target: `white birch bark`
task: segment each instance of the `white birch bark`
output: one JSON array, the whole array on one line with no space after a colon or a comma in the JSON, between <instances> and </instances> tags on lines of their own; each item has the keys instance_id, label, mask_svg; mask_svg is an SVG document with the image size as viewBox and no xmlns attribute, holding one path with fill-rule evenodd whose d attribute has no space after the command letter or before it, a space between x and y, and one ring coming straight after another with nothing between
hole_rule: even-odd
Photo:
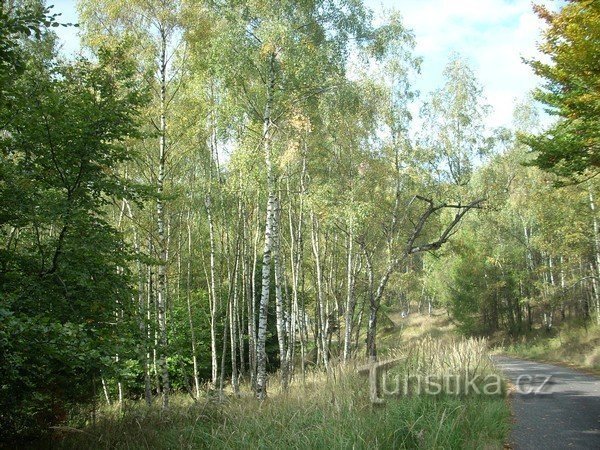
<instances>
[{"instance_id":1,"label":"white birch bark","mask_svg":"<svg viewBox=\"0 0 600 450\"><path fill-rule=\"evenodd\" d=\"M167 332L166 309L167 302L166 291L167 240L165 234L165 214L162 196L163 196L165 175L167 127L166 114L167 63L167 39L165 30L160 28L160 43L161 47L159 64L160 76L160 118L159 151L157 186L157 199L156 203L159 259L157 285L157 305L159 336L159 343L158 368L161 377L162 403L163 408L168 408L170 387L169 382L169 377L166 359L167 343Z\"/></svg>"},{"instance_id":2,"label":"white birch bark","mask_svg":"<svg viewBox=\"0 0 600 450\"><path fill-rule=\"evenodd\" d=\"M276 199L275 186L275 179L273 168L271 151L272 129L272 111L275 82L275 53L271 53L270 57L269 72L267 83L267 97L263 121L263 144L267 177L267 187L268 193L262 266L261 296L258 314L257 347L257 361L256 394L259 399L265 399L267 394L266 357L266 340L268 307L270 291L271 271L271 261L273 246L273 224Z\"/></svg>"},{"instance_id":3,"label":"white birch bark","mask_svg":"<svg viewBox=\"0 0 600 450\"><path fill-rule=\"evenodd\" d=\"M592 214L594 239L595 261L596 274L592 274L594 278L592 278L593 284L594 295L596 315L596 321L599 326L600 324L600 294L599 290L600 280L600 232L598 218L593 193L591 187L588 188L589 199L589 203Z\"/></svg>"},{"instance_id":4,"label":"white birch bark","mask_svg":"<svg viewBox=\"0 0 600 450\"><path fill-rule=\"evenodd\" d=\"M328 370L329 364L329 358L327 340L327 320L323 290L323 283L322 266L320 246L318 231L318 222L313 212L311 212L312 230L312 247L315 263L316 279L317 301L317 311L318 326L316 329L318 334L317 343L319 345L320 357L326 370Z\"/></svg>"},{"instance_id":5,"label":"white birch bark","mask_svg":"<svg viewBox=\"0 0 600 450\"><path fill-rule=\"evenodd\" d=\"M194 390L195 398L196 400L200 398L200 382L199 377L196 345L195 330L193 320L191 297L191 262L193 253L192 250L192 231L191 226L192 222L191 211L188 211L187 218L188 246L188 258L186 272L186 299L188 315L188 322L190 329L191 348L192 354L193 370Z\"/></svg>"},{"instance_id":6,"label":"white birch bark","mask_svg":"<svg viewBox=\"0 0 600 450\"><path fill-rule=\"evenodd\" d=\"M280 255L280 230L279 223L280 219L279 202L277 196L273 204L272 232L273 245L272 252L275 276L276 317L276 323L280 360L280 371L282 388L286 391L288 384L288 374L287 347L286 343L287 339L286 334L287 327L285 321L284 303L282 292L282 263Z\"/></svg>"},{"instance_id":7,"label":"white birch bark","mask_svg":"<svg viewBox=\"0 0 600 450\"><path fill-rule=\"evenodd\" d=\"M350 357L352 334L352 328L355 305L354 288L353 250L353 243L354 239L353 230L353 223L351 219L349 227L347 253L347 262L346 266L347 274L347 290L345 314L345 330L344 339L343 362L346 363Z\"/></svg>"}]
</instances>

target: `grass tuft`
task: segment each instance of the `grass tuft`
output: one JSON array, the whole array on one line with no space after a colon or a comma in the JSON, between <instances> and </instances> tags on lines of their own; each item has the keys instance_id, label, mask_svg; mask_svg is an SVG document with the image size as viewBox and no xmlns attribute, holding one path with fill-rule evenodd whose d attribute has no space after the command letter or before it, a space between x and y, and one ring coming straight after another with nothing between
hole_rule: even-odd
<instances>
[{"instance_id":1,"label":"grass tuft","mask_svg":"<svg viewBox=\"0 0 600 450\"><path fill-rule=\"evenodd\" d=\"M595 372L600 374L600 326L592 325L585 327L578 324L566 323L551 335L542 330L533 333L522 337L516 342L499 347L498 351L506 354L524 358L563 363Z\"/></svg>"},{"instance_id":2,"label":"grass tuft","mask_svg":"<svg viewBox=\"0 0 600 450\"><path fill-rule=\"evenodd\" d=\"M388 398L384 406L376 406L370 403L368 380L356 370L360 362L349 365L337 365L327 373L316 369L308 373L305 382L296 379L287 392L282 392L275 374L271 378L268 397L263 403L254 398L245 385L240 398L228 394L221 403L205 398L195 402L182 395L173 396L169 411L161 411L159 407L148 407L140 402L128 403L122 411L115 407L105 407L98 415L95 425L88 424L78 432L68 433L60 443L61 448L155 449L166 448L262 448L267 449L356 448L360 449L417 448L429 449L442 448L501 448L509 427L509 412L503 396L459 396L446 393L439 395L413 395ZM397 368L401 372L470 373L490 373L493 369L489 362L485 340L457 340L441 341L427 338L407 345L402 349L390 349L385 357L404 358Z\"/></svg>"}]
</instances>

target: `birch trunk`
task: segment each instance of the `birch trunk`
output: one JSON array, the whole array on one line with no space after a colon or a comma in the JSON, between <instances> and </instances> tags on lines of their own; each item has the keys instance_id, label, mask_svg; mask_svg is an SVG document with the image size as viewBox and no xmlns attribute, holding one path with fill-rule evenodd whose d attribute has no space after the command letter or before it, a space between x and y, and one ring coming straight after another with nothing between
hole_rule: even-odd
<instances>
[{"instance_id":1,"label":"birch trunk","mask_svg":"<svg viewBox=\"0 0 600 450\"><path fill-rule=\"evenodd\" d=\"M231 366L232 368L231 381L234 394L238 396L239 390L238 378L237 349L237 341L238 323L237 319L238 303L238 274L240 246L240 234L238 231L238 238L236 239L234 261L233 273L231 277L232 289L233 290L231 300L229 303L230 328ZM238 202L238 224L241 224L241 217L242 211L241 206L241 202Z\"/></svg>"},{"instance_id":2,"label":"birch trunk","mask_svg":"<svg viewBox=\"0 0 600 450\"><path fill-rule=\"evenodd\" d=\"M344 339L343 362L346 363L350 356L352 336L352 328L355 305L354 289L353 248L354 235L353 234L353 224L351 219L349 228L347 258L347 292L345 314L345 334Z\"/></svg>"},{"instance_id":3,"label":"birch trunk","mask_svg":"<svg viewBox=\"0 0 600 450\"><path fill-rule=\"evenodd\" d=\"M111 404L110 398L106 382L104 378L105 377L101 377L101 383L103 388L103 392L108 406L112 405Z\"/></svg>"},{"instance_id":4,"label":"birch trunk","mask_svg":"<svg viewBox=\"0 0 600 450\"><path fill-rule=\"evenodd\" d=\"M294 372L291 364L293 360L294 349L296 340L296 332L299 322L299 301L298 303L299 274L301 259L301 251L303 203L302 195L300 198L298 223L295 231L294 228L291 204L288 210L288 216L291 244L290 261L292 284L291 288L292 292L292 309L290 329L288 345L288 353L290 356L290 363L288 367L290 374ZM288 192L289 194L289 185Z\"/></svg>"},{"instance_id":5,"label":"birch trunk","mask_svg":"<svg viewBox=\"0 0 600 450\"><path fill-rule=\"evenodd\" d=\"M166 139L167 133L166 110L167 64L167 57L166 53L167 39L165 30L161 28L160 33L161 38L160 63L160 118L159 153L157 184L157 199L156 203L159 259L157 286L157 307L159 331L159 348L158 363L162 384L162 405L164 409L168 408L170 387L169 376L166 359L167 343L167 332L166 309L167 302L166 293L167 242L165 234L165 214L162 196L164 188L166 157Z\"/></svg>"},{"instance_id":6,"label":"birch trunk","mask_svg":"<svg viewBox=\"0 0 600 450\"><path fill-rule=\"evenodd\" d=\"M195 333L192 311L191 298L191 272L192 246L191 213L192 212L188 211L187 220L188 242L188 257L186 275L186 296L188 315L188 321L190 329L191 346L193 367L193 373L195 396L197 401L200 397L200 384L198 370L197 355Z\"/></svg>"},{"instance_id":7,"label":"birch trunk","mask_svg":"<svg viewBox=\"0 0 600 450\"><path fill-rule=\"evenodd\" d=\"M212 212L212 205L209 191L205 199L205 205L209 227L210 269L209 303L210 315L211 356L211 381L213 389L216 388L218 380L218 367L217 344L216 330L217 308L217 299L218 295L216 285L216 270L215 259L216 257L214 223Z\"/></svg>"},{"instance_id":8,"label":"birch trunk","mask_svg":"<svg viewBox=\"0 0 600 450\"><path fill-rule=\"evenodd\" d=\"M589 199L589 203L592 214L594 239L595 261L595 266L596 272L593 279L594 294L596 314L596 321L599 326L600 324L600 294L599 290L600 268L600 232L597 214L596 211L596 207L593 194L591 187L588 188Z\"/></svg>"},{"instance_id":9,"label":"birch trunk","mask_svg":"<svg viewBox=\"0 0 600 450\"><path fill-rule=\"evenodd\" d=\"M252 389L256 390L257 356L256 327L256 282L255 284L258 259L258 243L260 232L260 221L256 219L256 230L255 228L252 250L252 267L251 265L248 293L248 300L247 304L248 312L248 348L250 380Z\"/></svg>"},{"instance_id":10,"label":"birch trunk","mask_svg":"<svg viewBox=\"0 0 600 450\"><path fill-rule=\"evenodd\" d=\"M273 204L272 231L273 247L272 252L275 276L276 317L276 323L280 361L280 370L282 389L287 391L288 381L288 370L286 335L287 327L285 321L284 305L282 291L282 272L280 252L280 226L279 228L280 214L279 201L277 196Z\"/></svg>"},{"instance_id":11,"label":"birch trunk","mask_svg":"<svg viewBox=\"0 0 600 450\"><path fill-rule=\"evenodd\" d=\"M267 98L263 120L263 144L267 177L267 187L268 193L262 266L262 273L261 294L258 318L256 396L262 400L267 396L266 360L266 344L267 320L271 275L270 270L273 245L273 224L276 205L275 178L273 170L271 150L273 124L271 115L274 98L275 78L275 52L270 55L269 73L267 83Z\"/></svg>"},{"instance_id":12,"label":"birch trunk","mask_svg":"<svg viewBox=\"0 0 600 450\"><path fill-rule=\"evenodd\" d=\"M155 361L156 344L151 341L152 334L151 326L152 322L152 310L154 306L153 292L154 288L152 267L149 263L147 266L147 291L145 309L145 323L144 323L146 343L145 347L146 351L145 358L145 385L146 399L149 406L152 402L152 381L150 372L151 368L151 351ZM153 251L151 238L148 241L148 254L151 255ZM149 345L152 342L153 346Z\"/></svg>"},{"instance_id":13,"label":"birch trunk","mask_svg":"<svg viewBox=\"0 0 600 450\"><path fill-rule=\"evenodd\" d=\"M293 376L294 370L293 363L295 354L296 332L298 331L300 340L301 362L301 368L304 376L304 365L305 353L301 314L299 302L299 284L303 250L303 242L302 238L303 234L304 208L304 183L306 172L306 147L304 147L304 151L302 159L302 170L300 176L300 189L298 209L298 215L296 229L294 229L294 223L291 203L288 209L289 230L291 242L290 261L292 284L292 309L290 329L288 345L288 366L289 376ZM292 195L288 181L288 196Z\"/></svg>"},{"instance_id":14,"label":"birch trunk","mask_svg":"<svg viewBox=\"0 0 600 450\"><path fill-rule=\"evenodd\" d=\"M140 245L137 231L134 225L133 230L134 249L136 256L136 263L138 274L138 324L140 335L139 357L144 371L145 397L147 405L151 405L152 401L149 372L148 341L148 329L146 314L146 300L144 294L144 284ZM127 203L128 210L130 218L134 217L129 203Z\"/></svg>"},{"instance_id":15,"label":"birch trunk","mask_svg":"<svg viewBox=\"0 0 600 450\"><path fill-rule=\"evenodd\" d=\"M322 272L321 254L318 231L318 224L313 212L311 212L312 230L312 249L315 262L317 299L316 308L316 319L318 319L318 326L315 327L317 334L317 344L320 348L320 353L321 359L326 370L328 369L329 363L329 359L327 341L327 321L322 282L323 277Z\"/></svg>"}]
</instances>

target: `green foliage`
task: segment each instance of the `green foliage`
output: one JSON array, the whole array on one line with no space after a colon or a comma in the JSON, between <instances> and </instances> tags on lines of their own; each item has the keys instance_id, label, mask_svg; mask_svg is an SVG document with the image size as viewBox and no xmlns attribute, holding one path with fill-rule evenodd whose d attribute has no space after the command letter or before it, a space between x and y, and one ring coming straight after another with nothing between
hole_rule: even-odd
<instances>
[{"instance_id":1,"label":"green foliage","mask_svg":"<svg viewBox=\"0 0 600 450\"><path fill-rule=\"evenodd\" d=\"M104 53L96 64L81 60L68 64L26 58L26 68L13 82L0 111L3 133L0 139L2 180L0 184L0 235L7 244L0 253L1 339L2 368L0 406L1 438L32 436L48 425L63 420L68 403L92 399L94 381L117 353L126 353L131 347L127 325L131 311L128 305L132 293L127 269L130 254L121 236L106 218L105 207L116 198L137 198L135 186L125 181L115 170L115 166L131 157L124 145L124 139L135 137L138 108L143 99L126 61L117 54Z\"/></svg>"},{"instance_id":2,"label":"green foliage","mask_svg":"<svg viewBox=\"0 0 600 450\"><path fill-rule=\"evenodd\" d=\"M551 114L558 116L559 120L549 130L537 135L523 135L522 140L537 154L533 163L542 169L570 178L597 174L600 166L600 128L598 118L600 111L600 74L597 57L600 46L600 2L593 0L574 0L568 2L558 13L552 13L542 7L536 7L537 14L549 24L540 50L551 59L548 63L537 60L529 61L535 72L546 81L545 86L536 92L536 99L543 103Z\"/></svg>"},{"instance_id":3,"label":"green foliage","mask_svg":"<svg viewBox=\"0 0 600 450\"><path fill-rule=\"evenodd\" d=\"M432 171L443 180L461 186L466 186L472 175L476 158L481 157L488 153L492 143L486 132L484 120L488 116L490 107L485 104L482 88L474 73L465 60L455 53L450 59L444 70L444 86L433 92L428 100L423 106L421 113L424 120L420 143L428 151Z\"/></svg>"},{"instance_id":4,"label":"green foliage","mask_svg":"<svg viewBox=\"0 0 600 450\"><path fill-rule=\"evenodd\" d=\"M531 156L520 141L511 137L505 142L506 150L498 154L476 172L473 178L474 189L479 190L487 197L487 209L469 218L459 233L450 253L439 259L427 260L433 275L426 282L429 291L447 306L463 333L476 335L502 333L513 338L540 327L550 332L554 324L569 320L589 320L595 307L591 306L589 298L593 299L596 291L593 282L596 272L595 256L597 248L594 238L594 212L590 207L590 197L598 187L594 182L555 189L556 177L530 166ZM529 132L536 127L536 118L528 103L517 107L515 128L522 132Z\"/></svg>"},{"instance_id":5,"label":"green foliage","mask_svg":"<svg viewBox=\"0 0 600 450\"><path fill-rule=\"evenodd\" d=\"M25 61L22 54L19 41L23 38L34 36L39 40L48 27L55 27L60 25L56 20L59 14L50 14L51 7L43 7L41 3L14 2L18 5L0 5L0 92L3 96L7 93L5 84L10 83L12 76L23 71L25 67Z\"/></svg>"},{"instance_id":6,"label":"green foliage","mask_svg":"<svg viewBox=\"0 0 600 450\"><path fill-rule=\"evenodd\" d=\"M378 28L361 0L204 1L81 0L80 5L84 44L94 60L57 61L51 32L57 20L44 8L1 10L0 55L0 438L27 438L64 419L74 403L84 410L102 398L123 400L116 417L106 417L77 443L81 446L246 446L485 447L485 432L498 442L506 431L506 406L498 399L408 398L375 411L359 393L365 387L355 375L300 384L300 367L336 361L347 326L351 354L361 348L367 323L394 328L386 314L416 304L444 304L463 333L481 335L500 331L516 335L542 324L551 328L552 314L589 319L597 301L598 247L589 203L599 187L593 182L556 192L553 177L523 163L532 161L524 145L506 128L490 133L485 124L489 110L474 72L462 58L453 55L444 73L444 84L427 98L421 112L422 128L415 138L412 116L421 61L415 54L416 38L394 12ZM594 52L597 9L595 2L570 2L552 21L546 51L556 64L533 66L552 83L541 98L566 118L534 144L569 151L587 145L587 153L561 165L580 173L585 164L593 166L597 144ZM266 338L267 369L274 374L281 366L278 338L288 343L295 371L289 396L281 395L272 375L266 402L234 398L224 405L212 405L222 378L227 390L235 371L249 392L259 304L267 197L278 197L273 217L281 233L271 251L280 257L280 284L270 277ZM172 411L159 412L133 402L144 397L149 402L167 386L200 398L193 405L176 396ZM519 107L514 130L533 136L539 123L530 103ZM468 201L486 197L486 211L470 212L463 224L439 236L445 224L458 224ZM201 386L214 376L209 402L202 398ZM276 288L281 288L280 314L276 314ZM86 410L77 425L91 421Z\"/></svg>"}]
</instances>

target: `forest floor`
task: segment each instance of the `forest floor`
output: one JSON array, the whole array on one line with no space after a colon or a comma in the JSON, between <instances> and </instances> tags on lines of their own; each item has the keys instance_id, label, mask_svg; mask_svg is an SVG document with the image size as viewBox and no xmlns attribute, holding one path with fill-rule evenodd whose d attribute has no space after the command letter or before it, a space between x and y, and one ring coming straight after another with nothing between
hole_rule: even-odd
<instances>
[{"instance_id":1,"label":"forest floor","mask_svg":"<svg viewBox=\"0 0 600 450\"><path fill-rule=\"evenodd\" d=\"M387 321L387 326L384 326L379 337L381 345L389 346L393 347L401 343L414 342L429 337L435 339L449 340L459 337L457 330L446 311L442 309L434 309L431 314L412 313L403 317L401 311L391 311L386 315Z\"/></svg>"},{"instance_id":2,"label":"forest floor","mask_svg":"<svg viewBox=\"0 0 600 450\"><path fill-rule=\"evenodd\" d=\"M598 406L598 392L588 393L586 389L598 390L584 375L554 366L496 356L499 367L512 382L524 371L535 374L547 372L563 378L557 380L564 399L553 400L545 397L533 400L516 394L507 402L505 385L500 395L414 395L386 396L384 404L374 406L369 397L369 380L357 371L364 362L359 360L350 365L334 364L328 373L316 368L309 370L304 378L298 375L286 393L282 391L277 374L271 375L268 400L260 402L254 398L248 385L242 385L240 395L236 396L228 389L221 397L208 391L197 402L183 394L172 395L170 410L160 410L158 399L150 408L140 401L127 400L121 409L116 405L100 407L92 424L89 412L76 416L70 426L57 429L57 447L64 448L298 448L450 448L499 449L508 445L511 427L516 448L539 448L538 442L554 449L556 432L574 446L587 444L598 437L590 421L578 419L577 408L582 408L594 419ZM436 309L431 315L414 313L405 316L400 311L389 309L383 313L378 344L382 359L404 358L396 374L432 373L443 368L450 373L463 373L472 364L483 374L500 373L490 362L486 341L461 339L446 312ZM503 352L535 359L554 359L595 368L598 363L596 356L599 342L598 327L581 328L565 325L552 336L539 332L499 349ZM558 424L557 429L545 428L544 423ZM511 405L515 424L511 426Z\"/></svg>"},{"instance_id":3,"label":"forest floor","mask_svg":"<svg viewBox=\"0 0 600 450\"><path fill-rule=\"evenodd\" d=\"M374 449L403 448L502 449L510 430L510 412L504 384L500 395L456 395L448 392L437 395L414 394L385 396L385 404L373 405L369 395L369 380L357 370L362 363L358 361L351 365L334 365L328 373L316 369L308 372L303 380L299 375L286 393L281 390L276 373L269 382L269 397L263 402L256 401L247 386L243 385L239 398L228 392L221 398L208 394L196 402L182 394L172 396L170 409L164 413L158 405L149 407L140 401L127 401L120 410L117 406L105 406L96 415L95 423L91 423L89 413L70 428L61 429L57 445L62 448L253 448L278 449L341 448ZM444 313L436 312L431 316L414 314L402 318L400 313L389 312L381 329L380 352L387 358L404 358L402 363L392 369L399 376L418 372L446 370L461 373L469 369L463 366L466 360L482 374L498 373L489 360L485 341L454 339L453 327Z\"/></svg>"}]
</instances>

